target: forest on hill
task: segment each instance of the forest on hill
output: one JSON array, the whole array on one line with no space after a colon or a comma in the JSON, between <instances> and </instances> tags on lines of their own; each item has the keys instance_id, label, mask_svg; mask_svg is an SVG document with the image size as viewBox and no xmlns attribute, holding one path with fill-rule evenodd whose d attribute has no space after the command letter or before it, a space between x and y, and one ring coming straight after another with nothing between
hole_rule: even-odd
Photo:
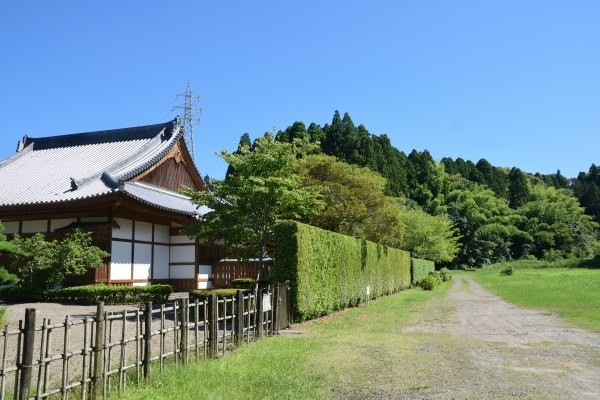
<instances>
[{"instance_id":1,"label":"forest on hill","mask_svg":"<svg viewBox=\"0 0 600 400\"><path fill-rule=\"evenodd\" d=\"M301 169L307 184L321 187L326 206L318 216L307 222L324 228L410 250L417 255L451 267L477 267L501 261L528 258L551 260L566 258L587 258L599 254L598 233L600 218L600 169L593 163L588 171L570 179L559 173L547 175L522 171L518 167L508 168L495 167L486 160L474 161L444 157L437 163L427 150L412 150L408 155L392 145L388 136L371 134L364 125L355 125L347 112L342 116L336 110L330 123L323 126L313 123L296 122L287 128L273 133L276 141L290 144L297 140L318 144L318 155L310 157ZM253 145L248 134L243 134L237 151L245 146L251 149ZM437 247L433 252L427 249Z\"/></svg>"}]
</instances>

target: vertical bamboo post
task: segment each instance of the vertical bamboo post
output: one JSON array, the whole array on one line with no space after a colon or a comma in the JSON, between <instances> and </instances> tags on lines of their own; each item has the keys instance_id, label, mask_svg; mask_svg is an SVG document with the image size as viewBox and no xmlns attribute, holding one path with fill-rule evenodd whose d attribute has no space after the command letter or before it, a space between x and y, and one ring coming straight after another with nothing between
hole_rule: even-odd
<instances>
[{"instance_id":1,"label":"vertical bamboo post","mask_svg":"<svg viewBox=\"0 0 600 400\"><path fill-rule=\"evenodd\" d=\"M102 396L104 379L103 378L104 373L103 372L104 366L103 362L104 358L103 350L103 345L105 322L104 315L104 302L100 301L97 305L95 337L95 344L93 348L94 364L94 372L92 380L93 395L94 399L100 399Z\"/></svg>"},{"instance_id":2,"label":"vertical bamboo post","mask_svg":"<svg viewBox=\"0 0 600 400\"><path fill-rule=\"evenodd\" d=\"M18 400L24 400L29 398L29 393L31 385L32 369L33 356L34 348L35 328L36 310L32 308L27 308L25 314L24 334L22 358L20 368L21 369L20 376L18 396Z\"/></svg>"},{"instance_id":3,"label":"vertical bamboo post","mask_svg":"<svg viewBox=\"0 0 600 400\"><path fill-rule=\"evenodd\" d=\"M235 345L240 346L243 341L244 319L243 320L244 314L244 298L243 291L237 290L235 298L235 314L234 318L235 332Z\"/></svg>"},{"instance_id":4,"label":"vertical bamboo post","mask_svg":"<svg viewBox=\"0 0 600 400\"><path fill-rule=\"evenodd\" d=\"M208 338L209 346L209 357L217 357L218 353L218 303L217 296L213 294L209 298L208 308L209 328L209 340Z\"/></svg>"},{"instance_id":5,"label":"vertical bamboo post","mask_svg":"<svg viewBox=\"0 0 600 400\"><path fill-rule=\"evenodd\" d=\"M145 308L144 321L144 345L143 366L143 370L144 380L148 382L151 372L152 343L152 302L146 302Z\"/></svg>"},{"instance_id":6,"label":"vertical bamboo post","mask_svg":"<svg viewBox=\"0 0 600 400\"><path fill-rule=\"evenodd\" d=\"M188 299L181 299L180 315L181 327L180 346L181 358L184 365L188 363L188 344L189 312L189 308Z\"/></svg>"}]
</instances>

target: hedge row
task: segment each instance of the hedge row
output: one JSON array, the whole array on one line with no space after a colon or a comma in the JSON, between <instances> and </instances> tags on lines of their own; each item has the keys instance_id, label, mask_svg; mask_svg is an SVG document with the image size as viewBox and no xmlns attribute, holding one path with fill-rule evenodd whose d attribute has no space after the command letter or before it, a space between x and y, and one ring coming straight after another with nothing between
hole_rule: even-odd
<instances>
[{"instance_id":1,"label":"hedge row","mask_svg":"<svg viewBox=\"0 0 600 400\"><path fill-rule=\"evenodd\" d=\"M411 279L413 285L418 285L424 278L428 276L429 272L435 271L435 263L432 261L421 259L411 258Z\"/></svg>"},{"instance_id":2,"label":"hedge row","mask_svg":"<svg viewBox=\"0 0 600 400\"><path fill-rule=\"evenodd\" d=\"M411 286L410 267L410 253L366 241L342 235L292 221L282 221L275 226L275 251L274 280L279 281L290 280L291 285L292 306L296 320L305 320L317 317L348 306L354 306L365 299L367 285L370 290L370 297L374 298L393 293Z\"/></svg>"},{"instance_id":3,"label":"hedge row","mask_svg":"<svg viewBox=\"0 0 600 400\"><path fill-rule=\"evenodd\" d=\"M103 301L107 304L130 304L150 301L158 303L162 303L166 301L174 289L169 285L160 284L162 285L138 286L117 286L93 285L73 287L53 290L36 290L19 287L9 287L5 288L0 291L0 297L10 302L39 301L58 302L82 304L95 304L99 301Z\"/></svg>"}]
</instances>

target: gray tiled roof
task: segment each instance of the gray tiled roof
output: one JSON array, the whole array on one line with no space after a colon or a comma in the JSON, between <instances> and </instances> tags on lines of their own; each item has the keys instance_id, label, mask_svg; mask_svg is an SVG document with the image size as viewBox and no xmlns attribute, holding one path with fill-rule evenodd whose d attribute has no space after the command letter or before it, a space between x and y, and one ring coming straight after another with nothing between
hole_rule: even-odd
<instances>
[{"instance_id":1,"label":"gray tiled roof","mask_svg":"<svg viewBox=\"0 0 600 400\"><path fill-rule=\"evenodd\" d=\"M210 210L205 206L199 207L192 203L188 197L164 189L138 182L126 182L120 190L133 198L153 206L169 211L174 211L187 214L193 216L200 216L205 214Z\"/></svg>"},{"instance_id":2,"label":"gray tiled roof","mask_svg":"<svg viewBox=\"0 0 600 400\"><path fill-rule=\"evenodd\" d=\"M193 215L191 203L186 205L175 192L170 197L165 189L159 196L156 191L125 182L151 166L164 157L184 134L178 118L166 123L139 127L39 138L26 137L20 142L17 153L7 159L0 162L0 206L25 205L64 202L101 196L112 192L119 191L152 205L161 206L160 200L166 202L162 208Z\"/></svg>"}]
</instances>

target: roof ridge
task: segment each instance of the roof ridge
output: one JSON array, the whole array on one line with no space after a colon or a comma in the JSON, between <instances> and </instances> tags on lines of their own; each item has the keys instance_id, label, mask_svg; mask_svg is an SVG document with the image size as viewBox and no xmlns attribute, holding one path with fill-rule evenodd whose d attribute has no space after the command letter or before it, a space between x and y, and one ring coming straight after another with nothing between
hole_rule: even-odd
<instances>
[{"instance_id":1,"label":"roof ridge","mask_svg":"<svg viewBox=\"0 0 600 400\"><path fill-rule=\"evenodd\" d=\"M179 118L176 118L173 122L174 124L168 138L169 142L160 152L147 159L140 164L135 164L127 169L127 164L133 162L140 160L144 155L147 148L155 146L154 139L145 145L138 156L125 161L111 171L108 170L103 172L103 177L108 178L111 182L118 183L125 181L137 175L156 163L166 155L183 135ZM156 135L155 139L162 143L163 133L160 136ZM166 131L164 135L166 136Z\"/></svg>"},{"instance_id":2,"label":"roof ridge","mask_svg":"<svg viewBox=\"0 0 600 400\"><path fill-rule=\"evenodd\" d=\"M170 136L173 132L174 128L180 125L179 116L169 122L141 126L88 132L51 136L35 138L26 136L19 143L19 152L33 144L34 151L61 147L70 147L113 142L136 140L152 138L157 135L157 130L163 130Z\"/></svg>"}]
</instances>

